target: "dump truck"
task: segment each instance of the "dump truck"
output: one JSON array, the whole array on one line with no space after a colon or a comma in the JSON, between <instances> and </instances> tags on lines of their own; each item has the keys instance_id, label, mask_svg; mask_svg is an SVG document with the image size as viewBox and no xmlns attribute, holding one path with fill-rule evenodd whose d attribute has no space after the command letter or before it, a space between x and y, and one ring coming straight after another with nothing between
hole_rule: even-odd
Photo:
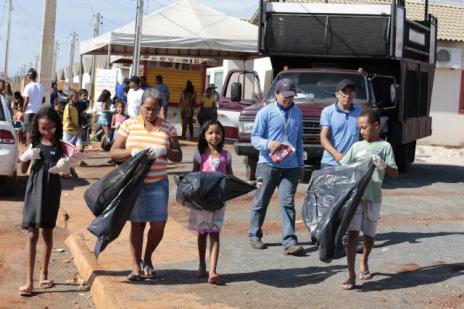
<instances>
[{"instance_id":1,"label":"dump truck","mask_svg":"<svg viewBox=\"0 0 464 309\"><path fill-rule=\"evenodd\" d=\"M336 102L334 94L337 82L345 78L351 79L356 85L356 105L378 109L382 114L381 136L392 144L399 170L405 172L410 168L415 156L416 140L431 135L432 120L429 115L435 67L437 19L428 13L426 3L423 21L407 19L405 4L403 0L395 0L390 4L285 3L261 0L259 12L259 34L258 43L259 53L270 58L275 78L265 98L243 109L239 118L239 137L235 144L236 153L244 156L249 178L253 180L259 153L251 144L250 136L257 113L265 105L274 103L274 89L278 79L289 78L295 82L297 94L294 101L303 112L303 136L305 155L305 171L311 172L320 162L323 151L320 141L320 115L323 108Z\"/></svg>"}]
</instances>

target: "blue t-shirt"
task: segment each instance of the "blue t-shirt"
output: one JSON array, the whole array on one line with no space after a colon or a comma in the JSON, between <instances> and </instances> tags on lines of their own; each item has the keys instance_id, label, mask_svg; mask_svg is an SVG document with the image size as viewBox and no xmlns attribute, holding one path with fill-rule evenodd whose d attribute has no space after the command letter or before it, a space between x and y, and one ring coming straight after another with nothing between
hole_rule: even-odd
<instances>
[{"instance_id":1,"label":"blue t-shirt","mask_svg":"<svg viewBox=\"0 0 464 309\"><path fill-rule=\"evenodd\" d=\"M320 120L320 125L322 128L326 127L330 129L330 133L329 140L334 148L340 153L345 154L350 149L353 144L359 140L359 129L357 126L357 119L363 108L353 105L349 112L344 112L338 105L336 101L335 103L323 109ZM322 158L321 163L331 165L336 165L338 164L334 157L329 152L325 150Z\"/></svg>"},{"instance_id":2,"label":"blue t-shirt","mask_svg":"<svg viewBox=\"0 0 464 309\"><path fill-rule=\"evenodd\" d=\"M124 88L128 85L124 83L120 83L116 88L116 97L123 101L125 103L127 103L127 98L124 93Z\"/></svg>"},{"instance_id":3,"label":"blue t-shirt","mask_svg":"<svg viewBox=\"0 0 464 309\"><path fill-rule=\"evenodd\" d=\"M263 163L278 168L291 168L304 167L304 159L302 133L302 114L300 109L295 105L286 112L277 106L277 102L266 106L259 111L256 117L251 135L251 140L252 144L259 152L259 159L258 163ZM283 142L287 140L296 150L292 153L287 158L279 163L275 163L271 160L270 153L268 146L269 141L274 141Z\"/></svg>"},{"instance_id":4,"label":"blue t-shirt","mask_svg":"<svg viewBox=\"0 0 464 309\"><path fill-rule=\"evenodd\" d=\"M167 105L168 107L169 88L163 84L158 84L157 87L157 89L160 93L162 102L162 106L166 107Z\"/></svg>"}]
</instances>

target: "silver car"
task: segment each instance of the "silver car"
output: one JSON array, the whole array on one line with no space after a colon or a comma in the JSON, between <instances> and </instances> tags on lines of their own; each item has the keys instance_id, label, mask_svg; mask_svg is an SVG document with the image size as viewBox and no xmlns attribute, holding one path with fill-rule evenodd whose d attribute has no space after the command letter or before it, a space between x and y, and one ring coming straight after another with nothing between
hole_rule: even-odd
<instances>
[{"instance_id":1,"label":"silver car","mask_svg":"<svg viewBox=\"0 0 464 309\"><path fill-rule=\"evenodd\" d=\"M0 107L0 178L2 190L5 193L9 195L14 195L16 191L16 178L18 158L18 140L11 115L6 101L2 97Z\"/></svg>"}]
</instances>

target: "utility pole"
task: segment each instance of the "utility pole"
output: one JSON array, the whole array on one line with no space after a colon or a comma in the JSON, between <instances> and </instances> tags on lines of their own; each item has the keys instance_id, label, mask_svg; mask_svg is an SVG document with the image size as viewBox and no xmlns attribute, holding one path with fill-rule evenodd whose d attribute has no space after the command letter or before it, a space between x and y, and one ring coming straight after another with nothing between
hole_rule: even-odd
<instances>
[{"instance_id":1,"label":"utility pole","mask_svg":"<svg viewBox=\"0 0 464 309\"><path fill-rule=\"evenodd\" d=\"M144 0L137 0L137 10L135 26L135 36L134 49L133 58L132 69L131 76L138 75L139 71L140 53L141 38L142 34L143 14L143 8Z\"/></svg>"},{"instance_id":2,"label":"utility pole","mask_svg":"<svg viewBox=\"0 0 464 309\"><path fill-rule=\"evenodd\" d=\"M72 38L70 50L69 71L68 69L68 90L72 88L73 72L73 66L74 60L75 48L77 37L77 33L75 32L72 33Z\"/></svg>"},{"instance_id":3,"label":"utility pole","mask_svg":"<svg viewBox=\"0 0 464 309\"><path fill-rule=\"evenodd\" d=\"M58 55L60 47L58 41L55 41L54 54L53 59L53 63L51 73L51 78L55 77L54 76L56 73L56 67ZM53 82L54 79L52 79Z\"/></svg>"},{"instance_id":4,"label":"utility pole","mask_svg":"<svg viewBox=\"0 0 464 309\"><path fill-rule=\"evenodd\" d=\"M51 77L53 62L53 53L51 52L54 48L55 38L56 10L57 6L57 0L45 0L43 19L43 23L41 41L40 60L40 64L41 65L37 66L39 79L38 80L44 90L44 94L46 102L44 103L49 104L50 97L49 93L50 91Z\"/></svg>"},{"instance_id":5,"label":"utility pole","mask_svg":"<svg viewBox=\"0 0 464 309\"><path fill-rule=\"evenodd\" d=\"M6 76L8 76L8 65L9 45L10 38L11 18L13 8L12 1L12 0L9 0L8 3L9 3L8 12L8 19L7 30L6 39L5 50L4 67L4 71Z\"/></svg>"},{"instance_id":6,"label":"utility pole","mask_svg":"<svg viewBox=\"0 0 464 309\"><path fill-rule=\"evenodd\" d=\"M94 90L96 71L96 55L93 55L92 58L91 77L91 91L89 98L90 98L95 95L94 94ZM102 22L102 17L101 15L98 11L95 17L94 32L94 37L96 37L100 34Z\"/></svg>"}]
</instances>

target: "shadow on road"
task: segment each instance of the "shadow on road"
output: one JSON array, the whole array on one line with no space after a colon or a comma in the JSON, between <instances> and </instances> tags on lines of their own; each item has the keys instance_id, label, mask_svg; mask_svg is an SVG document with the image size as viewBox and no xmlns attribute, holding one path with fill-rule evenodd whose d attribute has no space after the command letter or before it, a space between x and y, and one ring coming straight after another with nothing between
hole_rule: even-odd
<instances>
[{"instance_id":1,"label":"shadow on road","mask_svg":"<svg viewBox=\"0 0 464 309\"><path fill-rule=\"evenodd\" d=\"M312 266L304 268L282 269L272 269L246 273L228 274L222 275L225 285L229 283L254 281L262 284L279 288L290 288L303 286L320 283L342 271L345 271L346 267L338 265L331 265L333 266L321 267ZM158 272L158 278L151 280L129 281L124 282L130 284L153 285L175 285L198 284L205 284L206 278L196 278L196 271L190 270L183 270L171 269ZM122 276L121 272L103 272L95 274L98 275ZM125 272L124 275L130 274Z\"/></svg>"},{"instance_id":2,"label":"shadow on road","mask_svg":"<svg viewBox=\"0 0 464 309\"><path fill-rule=\"evenodd\" d=\"M464 166L443 165L429 164L413 164L409 172L400 174L400 177L393 179L386 177L384 183L383 187L387 189L406 188L421 188L436 183L464 183Z\"/></svg>"},{"instance_id":3,"label":"shadow on road","mask_svg":"<svg viewBox=\"0 0 464 309\"><path fill-rule=\"evenodd\" d=\"M424 239L438 237L444 237L454 235L464 235L464 232L433 232L429 233L413 232L390 232L386 233L382 233L376 234L375 239L375 243L374 247L378 248L396 245L402 243L408 243L412 244L421 243L420 239Z\"/></svg>"},{"instance_id":4,"label":"shadow on road","mask_svg":"<svg viewBox=\"0 0 464 309\"><path fill-rule=\"evenodd\" d=\"M72 191L73 189L77 187L81 187L86 186L90 184L86 179L82 178L74 178L70 179L62 179L61 185L62 183L62 190L68 190Z\"/></svg>"},{"instance_id":5,"label":"shadow on road","mask_svg":"<svg viewBox=\"0 0 464 309\"><path fill-rule=\"evenodd\" d=\"M452 264L445 264L422 267L408 272L392 273L373 273L374 279L370 281L363 283L359 291L363 292L367 292L383 290L391 290L409 288L442 282L452 278L464 275L464 264L460 263L456 263ZM375 281L376 276L383 276L386 277Z\"/></svg>"}]
</instances>

